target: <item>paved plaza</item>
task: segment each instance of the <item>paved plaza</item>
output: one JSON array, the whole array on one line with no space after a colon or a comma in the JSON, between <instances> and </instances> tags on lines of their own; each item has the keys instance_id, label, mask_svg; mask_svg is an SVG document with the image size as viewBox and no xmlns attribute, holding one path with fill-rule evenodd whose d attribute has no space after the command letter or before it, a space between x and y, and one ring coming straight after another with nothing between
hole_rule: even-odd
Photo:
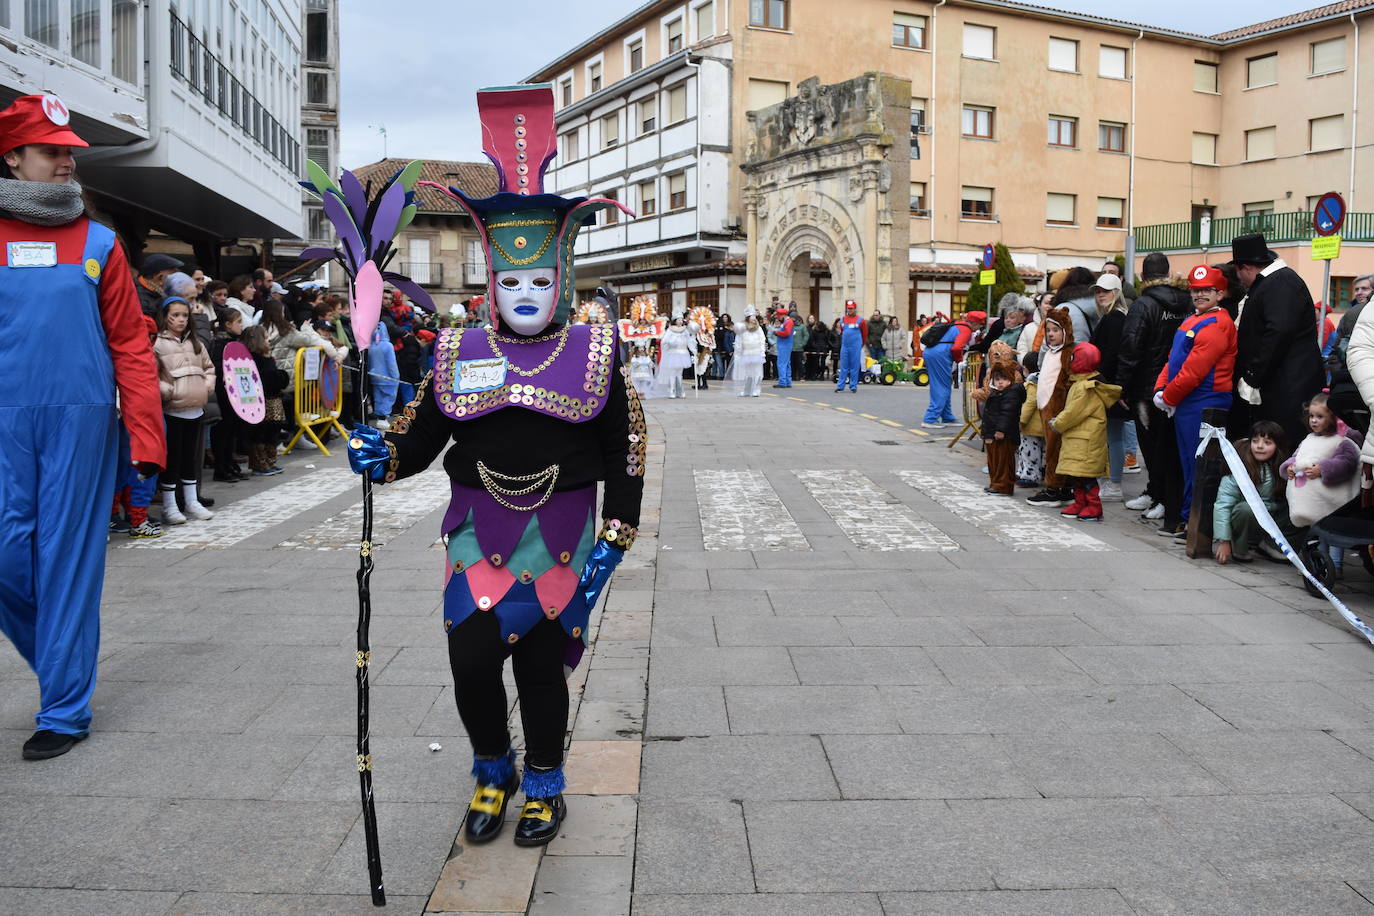
<instances>
[{"instance_id":1,"label":"paved plaza","mask_svg":"<svg viewBox=\"0 0 1374 916\"><path fill-rule=\"evenodd\" d=\"M455 841L471 788L468 745L455 709L439 610L443 555L435 540L447 489L441 470L378 492L372 676L375 780L389 912L578 916L912 916L916 914L1374 914L1374 649L1302 589L1296 571L1261 560L1247 567L1192 560L1115 502L1097 526L982 493L981 453L911 429L921 395L905 387L831 396L826 386L801 387L748 401L718 388L684 400L647 402L651 436L643 530L595 617L596 645L575 676L565 832L544 850L514 848L507 832L487 847ZM117 536L109 549L94 733L67 756L38 764L18 759L37 699L34 680L10 646L0 648L0 914L344 914L369 912L353 741L358 489L340 453L291 455L285 476L215 488L217 519L139 543ZM1359 613L1374 609L1374 582L1353 562L1338 593Z\"/></svg>"}]
</instances>

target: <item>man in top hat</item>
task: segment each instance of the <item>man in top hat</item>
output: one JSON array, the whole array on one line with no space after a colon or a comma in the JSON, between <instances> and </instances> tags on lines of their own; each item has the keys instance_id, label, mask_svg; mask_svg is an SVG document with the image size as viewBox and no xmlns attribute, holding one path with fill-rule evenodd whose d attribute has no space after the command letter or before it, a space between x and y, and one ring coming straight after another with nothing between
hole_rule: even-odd
<instances>
[{"instance_id":1,"label":"man in top hat","mask_svg":"<svg viewBox=\"0 0 1374 916\"><path fill-rule=\"evenodd\" d=\"M1240 302L1237 320L1237 345L1235 398L1228 426L1234 436L1246 435L1251 424L1259 420L1271 420L1283 426L1291 448L1306 435L1301 406L1324 386L1324 374L1316 332L1316 320L1312 296L1299 275L1268 249L1263 234L1255 233L1236 237L1232 243L1232 262L1248 295Z\"/></svg>"},{"instance_id":2,"label":"man in top hat","mask_svg":"<svg viewBox=\"0 0 1374 916\"><path fill-rule=\"evenodd\" d=\"M130 461L146 475L161 469L166 452L156 365L125 255L111 229L87 219L70 149L88 145L70 129L67 108L52 94L21 96L0 113L0 143L5 168L0 169L0 379L0 544L0 629L38 676L40 700L35 732L22 748L25 759L46 759L64 754L89 733L99 640L99 615L110 499L114 491L120 442L116 392L130 440ZM39 302L57 307L33 309Z\"/></svg>"}]
</instances>

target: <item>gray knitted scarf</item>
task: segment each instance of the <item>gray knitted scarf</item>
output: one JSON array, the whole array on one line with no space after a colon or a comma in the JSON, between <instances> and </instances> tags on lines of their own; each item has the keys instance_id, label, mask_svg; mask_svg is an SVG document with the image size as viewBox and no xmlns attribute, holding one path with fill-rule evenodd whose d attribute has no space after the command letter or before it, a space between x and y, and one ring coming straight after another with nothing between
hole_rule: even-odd
<instances>
[{"instance_id":1,"label":"gray knitted scarf","mask_svg":"<svg viewBox=\"0 0 1374 916\"><path fill-rule=\"evenodd\" d=\"M14 219L42 226L58 226L70 223L82 215L85 210L81 186L75 181L64 183L37 182L12 179L0 179L0 211L5 211Z\"/></svg>"}]
</instances>

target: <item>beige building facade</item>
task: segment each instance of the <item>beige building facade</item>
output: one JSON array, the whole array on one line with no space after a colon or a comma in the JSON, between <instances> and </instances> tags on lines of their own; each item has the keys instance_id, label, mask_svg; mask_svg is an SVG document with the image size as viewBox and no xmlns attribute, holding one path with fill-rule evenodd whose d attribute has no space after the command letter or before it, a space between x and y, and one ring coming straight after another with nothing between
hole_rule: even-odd
<instances>
[{"instance_id":1,"label":"beige building facade","mask_svg":"<svg viewBox=\"0 0 1374 916\"><path fill-rule=\"evenodd\" d=\"M1374 43L1374 2L1343 2L1210 37L998 0L847 0L679 0L645 4L529 77L554 83L561 131L577 138L561 150L553 185L561 193L612 193L638 211L644 189L655 196L647 220L662 214L663 182L676 179L694 216L650 239L631 237L635 219L585 232L580 286L609 278L621 291L657 292L670 303L691 298L735 310L780 286L750 279L802 274L798 251L765 245L751 233L750 207L771 206L752 184L750 146L756 132L749 115L797 98L801 85L836 86L871 72L910 84L908 123L889 149L905 150L906 214L908 272L895 265L879 281L909 290L902 317L959 307L981 246L1002 241L1028 278L1077 263L1095 267L1138 242L1141 253L1158 248L1174 255L1180 269L1195 260L1221 261L1232 236L1246 230L1265 230L1282 256L1319 287L1321 266L1310 261L1310 210L1318 194L1338 190L1352 212L1334 274L1344 280L1374 268L1374 116L1374 67L1360 64ZM693 140L675 163L616 150L664 128L664 116L647 132L634 87L652 70L679 73ZM835 292L846 285L823 251L811 251L811 285ZM610 152L625 158L579 173L566 167ZM838 294L826 293L818 311L833 316ZM771 252L789 263L756 263Z\"/></svg>"}]
</instances>

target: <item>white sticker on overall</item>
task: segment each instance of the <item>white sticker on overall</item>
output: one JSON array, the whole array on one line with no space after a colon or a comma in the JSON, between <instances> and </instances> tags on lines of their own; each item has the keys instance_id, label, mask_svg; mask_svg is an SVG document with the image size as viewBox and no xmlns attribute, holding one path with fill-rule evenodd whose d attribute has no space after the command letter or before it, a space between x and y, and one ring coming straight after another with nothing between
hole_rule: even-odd
<instances>
[{"instance_id":1,"label":"white sticker on overall","mask_svg":"<svg viewBox=\"0 0 1374 916\"><path fill-rule=\"evenodd\" d=\"M499 388L504 384L507 372L507 358L490 357L481 359L463 360L458 363L458 384L456 388L458 393L471 393Z\"/></svg>"},{"instance_id":2,"label":"white sticker on overall","mask_svg":"<svg viewBox=\"0 0 1374 916\"><path fill-rule=\"evenodd\" d=\"M56 243L49 241L16 241L8 243L8 265L13 268L36 268L57 266Z\"/></svg>"}]
</instances>

